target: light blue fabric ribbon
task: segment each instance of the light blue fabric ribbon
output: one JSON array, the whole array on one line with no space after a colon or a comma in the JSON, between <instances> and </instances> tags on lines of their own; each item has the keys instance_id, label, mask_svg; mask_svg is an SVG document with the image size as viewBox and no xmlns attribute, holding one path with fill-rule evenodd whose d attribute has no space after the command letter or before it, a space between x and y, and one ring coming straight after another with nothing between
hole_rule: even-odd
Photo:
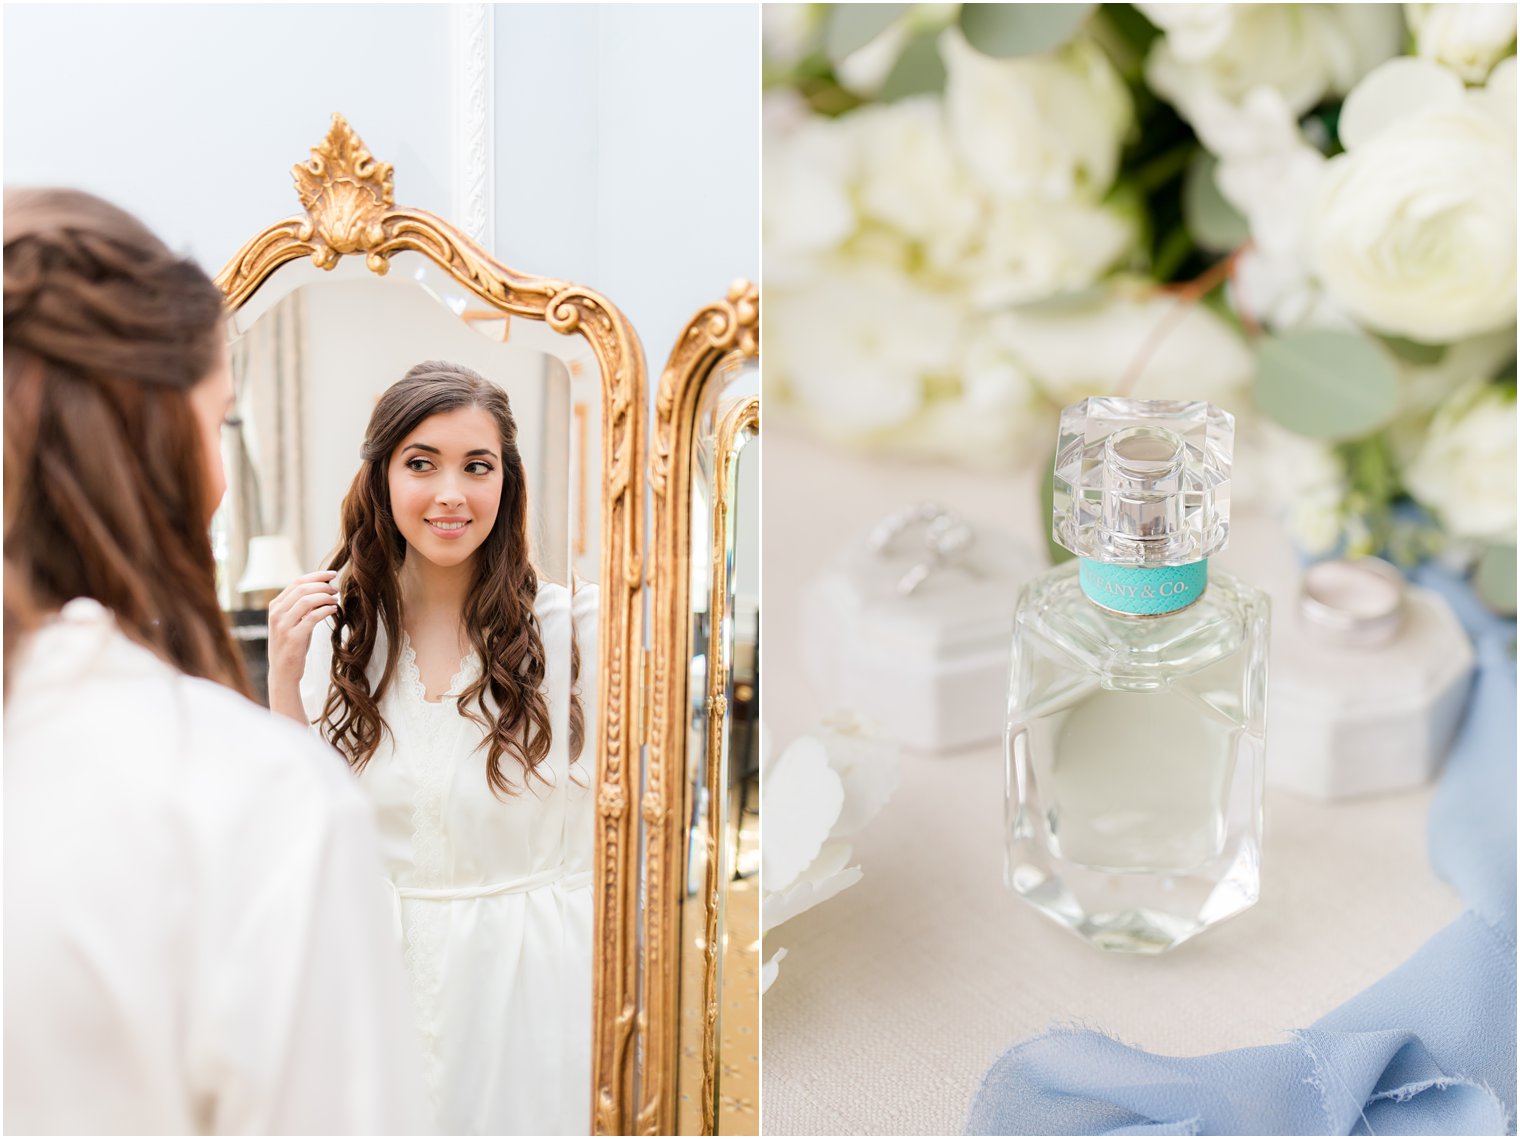
<instances>
[{"instance_id":1,"label":"light blue fabric ribbon","mask_svg":"<svg viewBox=\"0 0 1520 1139\"><path fill-rule=\"evenodd\" d=\"M973 1102L966 1133L1011 1135L1514 1134L1516 1087L1516 699L1515 624L1488 613L1460 583L1429 567L1415 575L1422 585L1439 590L1455 608L1476 645L1478 672L1464 725L1450 755L1431 809L1429 837L1433 867L1461 896L1468 909L1391 974L1284 1043L1189 1058L1163 1057L1132 1048L1091 1030L1057 1030L1014 1047L992 1066Z\"/></svg>"}]
</instances>

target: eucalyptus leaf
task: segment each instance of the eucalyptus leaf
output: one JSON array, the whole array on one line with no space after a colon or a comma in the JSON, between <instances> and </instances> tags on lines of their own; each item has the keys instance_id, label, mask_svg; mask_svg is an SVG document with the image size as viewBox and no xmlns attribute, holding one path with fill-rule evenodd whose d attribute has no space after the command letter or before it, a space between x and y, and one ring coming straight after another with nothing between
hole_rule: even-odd
<instances>
[{"instance_id":1,"label":"eucalyptus leaf","mask_svg":"<svg viewBox=\"0 0 1520 1139\"><path fill-rule=\"evenodd\" d=\"M1185 178L1182 195L1182 205L1185 224L1196 242L1205 249L1215 253L1230 252L1244 244L1251 237L1247 220L1221 195L1214 176L1218 161L1201 148L1190 162Z\"/></svg>"},{"instance_id":2,"label":"eucalyptus leaf","mask_svg":"<svg viewBox=\"0 0 1520 1139\"><path fill-rule=\"evenodd\" d=\"M1426 344L1394 336L1384 336L1380 339L1399 358L1415 365L1425 366L1437 364L1446 354L1447 346Z\"/></svg>"},{"instance_id":3,"label":"eucalyptus leaf","mask_svg":"<svg viewBox=\"0 0 1520 1139\"><path fill-rule=\"evenodd\" d=\"M912 8L912 4L838 3L831 6L825 31L824 43L825 51L830 60L836 64L875 39Z\"/></svg>"},{"instance_id":4,"label":"eucalyptus leaf","mask_svg":"<svg viewBox=\"0 0 1520 1139\"><path fill-rule=\"evenodd\" d=\"M1042 54L1059 48L1073 37L1098 5L1094 4L1027 3L1018 4L963 3L960 10L959 21L961 30L972 47L986 55L1003 58Z\"/></svg>"},{"instance_id":5,"label":"eucalyptus leaf","mask_svg":"<svg viewBox=\"0 0 1520 1139\"><path fill-rule=\"evenodd\" d=\"M1398 399L1398 375L1390 355L1357 333L1317 329L1290 332L1262 341L1256 383L1256 402L1269 417L1296 433L1322 439L1354 439L1365 435L1385 423L1395 412Z\"/></svg>"},{"instance_id":6,"label":"eucalyptus leaf","mask_svg":"<svg viewBox=\"0 0 1520 1139\"><path fill-rule=\"evenodd\" d=\"M912 96L943 91L947 78L947 71L938 50L938 30L931 30L920 33L909 40L883 84L878 96L881 102L891 102Z\"/></svg>"},{"instance_id":7,"label":"eucalyptus leaf","mask_svg":"<svg viewBox=\"0 0 1520 1139\"><path fill-rule=\"evenodd\" d=\"M1040 490L1041 500L1039 517L1050 563L1053 567L1071 559L1076 556L1053 539L1054 483L1055 451L1051 451L1044 464Z\"/></svg>"},{"instance_id":8,"label":"eucalyptus leaf","mask_svg":"<svg viewBox=\"0 0 1520 1139\"><path fill-rule=\"evenodd\" d=\"M1472 581L1476 593L1492 610L1505 615L1514 615L1517 609L1516 600L1516 547L1511 544L1487 547L1480 556L1474 570Z\"/></svg>"}]
</instances>

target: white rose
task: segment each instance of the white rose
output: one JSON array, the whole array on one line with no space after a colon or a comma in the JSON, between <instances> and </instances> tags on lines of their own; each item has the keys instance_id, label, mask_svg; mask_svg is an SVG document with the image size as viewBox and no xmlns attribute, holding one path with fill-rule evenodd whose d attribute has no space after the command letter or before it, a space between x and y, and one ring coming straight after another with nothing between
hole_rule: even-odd
<instances>
[{"instance_id":1,"label":"white rose","mask_svg":"<svg viewBox=\"0 0 1520 1139\"><path fill-rule=\"evenodd\" d=\"M881 224L917 247L932 268L955 273L984 225L985 201L952 147L942 102L937 96L921 96L881 106L865 107L839 119L839 126L850 133L850 145L858 157L859 182L855 193L863 219Z\"/></svg>"},{"instance_id":2,"label":"white rose","mask_svg":"<svg viewBox=\"0 0 1520 1139\"><path fill-rule=\"evenodd\" d=\"M1516 532L1516 402L1513 388L1480 380L1460 390L1436 414L1425 441L1413 463L1405 471L1405 485L1413 496L1438 514L1448 532L1458 538L1514 540Z\"/></svg>"},{"instance_id":3,"label":"white rose","mask_svg":"<svg viewBox=\"0 0 1520 1139\"><path fill-rule=\"evenodd\" d=\"M1127 88L1099 47L1082 37L1050 54L998 60L974 50L957 28L949 28L940 38L940 50L948 71L945 98L951 133L968 167L990 189L1000 194L1060 201L1076 198L1093 203L1105 195L1117 172L1123 140L1132 125L1133 111Z\"/></svg>"},{"instance_id":4,"label":"white rose","mask_svg":"<svg viewBox=\"0 0 1520 1139\"><path fill-rule=\"evenodd\" d=\"M1302 256L1291 253L1276 253L1253 247L1243 251L1234 268L1228 294L1234 311L1264 327L1280 330L1311 328L1359 331L1359 326L1334 303L1310 274Z\"/></svg>"},{"instance_id":5,"label":"white rose","mask_svg":"<svg viewBox=\"0 0 1520 1139\"><path fill-rule=\"evenodd\" d=\"M959 267L970 288L972 301L979 309L988 310L1084 289L1102 278L1132 251L1138 239L1138 220L1133 216L1109 205L1093 205L1078 201L1040 202L1010 197L995 200L980 232L978 247Z\"/></svg>"},{"instance_id":6,"label":"white rose","mask_svg":"<svg viewBox=\"0 0 1520 1139\"><path fill-rule=\"evenodd\" d=\"M1205 146L1217 159L1213 176L1218 192L1245 218L1252 239L1242 251L1232 273L1231 294L1237 310L1262 325L1277 328L1312 326L1346 327L1355 325L1330 303L1308 269L1307 246L1308 205L1324 171L1325 157L1305 140L1296 116L1280 92L1270 87L1256 87L1238 102L1204 91L1194 103L1194 126Z\"/></svg>"},{"instance_id":7,"label":"white rose","mask_svg":"<svg viewBox=\"0 0 1520 1139\"><path fill-rule=\"evenodd\" d=\"M1263 509L1284 518L1302 550L1315 554L1326 553L1336 545L1340 535L1340 506L1346 492L1346 468L1331 444L1294 433L1261 416L1253 415L1237 423L1231 485L1231 499L1236 509L1247 506Z\"/></svg>"},{"instance_id":8,"label":"white rose","mask_svg":"<svg viewBox=\"0 0 1520 1139\"><path fill-rule=\"evenodd\" d=\"M818 432L842 440L867 441L919 414L935 378L955 375L964 305L957 297L919 287L896 266L854 259L820 262L817 274L798 287L779 287L767 281L765 303L768 315L765 346L767 364Z\"/></svg>"},{"instance_id":9,"label":"white rose","mask_svg":"<svg viewBox=\"0 0 1520 1139\"><path fill-rule=\"evenodd\" d=\"M1145 66L1146 82L1193 123L1199 102L1213 96L1237 102L1259 86L1277 90L1296 114L1302 114L1330 95L1346 92L1370 68L1399 53L1403 27L1398 9L1390 5L1328 4L1252 4L1212 6L1141 4L1143 13L1165 33L1153 45Z\"/></svg>"},{"instance_id":10,"label":"white rose","mask_svg":"<svg viewBox=\"0 0 1520 1139\"><path fill-rule=\"evenodd\" d=\"M876 257L913 265L948 282L970 284L973 303L982 308L999 307L1086 287L1104 275L1135 246L1138 220L1115 207L1079 201L1051 201L991 193L969 172L949 134L945 103L935 96L922 96L887 105L863 108L839 119L835 129L849 132L849 147L857 157L858 181L854 195L863 224L880 226L905 244L898 250L883 249ZM862 252L858 242L850 252Z\"/></svg>"},{"instance_id":11,"label":"white rose","mask_svg":"<svg viewBox=\"0 0 1520 1139\"><path fill-rule=\"evenodd\" d=\"M762 220L767 282L792 280L807 273L814 259L838 247L857 229L858 219L850 194L858 175L858 156L851 131L837 120L809 117L790 129L768 129L764 142Z\"/></svg>"},{"instance_id":12,"label":"white rose","mask_svg":"<svg viewBox=\"0 0 1520 1139\"><path fill-rule=\"evenodd\" d=\"M1178 3L1174 4L1140 4L1135 6L1164 34L1166 47L1176 58L1190 62L1204 60L1225 48L1234 30L1235 16L1230 5L1221 3L1207 4Z\"/></svg>"},{"instance_id":13,"label":"white rose","mask_svg":"<svg viewBox=\"0 0 1520 1139\"><path fill-rule=\"evenodd\" d=\"M1328 95L1344 92L1377 63L1398 53L1402 26L1397 11L1385 5L1166 5L1141 5L1141 10L1164 32L1146 60L1147 83L1176 107L1218 161L1214 177L1219 193L1245 217L1253 241L1236 266L1231 293L1240 311L1269 328L1344 327L1352 323L1310 273L1307 250L1308 202L1323 175L1324 157L1303 135L1298 117Z\"/></svg>"},{"instance_id":14,"label":"white rose","mask_svg":"<svg viewBox=\"0 0 1520 1139\"><path fill-rule=\"evenodd\" d=\"M1056 404L1064 406L1089 396L1118 394L1123 385L1136 399L1205 399L1239 415L1255 372L1255 360L1237 332L1205 306L1157 294L1134 296L1112 291L1091 302L1029 307L1002 314L994 323L1009 350Z\"/></svg>"},{"instance_id":15,"label":"white rose","mask_svg":"<svg viewBox=\"0 0 1520 1139\"><path fill-rule=\"evenodd\" d=\"M1464 92L1454 75L1424 61L1408 58L1390 61L1367 77L1345 102L1342 136L1348 152L1330 160L1310 208L1311 262L1334 302L1373 330L1429 343L1444 343L1510 325L1516 311L1516 151L1513 123L1494 113L1488 100Z\"/></svg>"},{"instance_id":16,"label":"white rose","mask_svg":"<svg viewBox=\"0 0 1520 1139\"><path fill-rule=\"evenodd\" d=\"M1447 65L1469 83L1482 83L1496 62L1508 54L1515 43L1517 28L1516 6L1511 3L1417 3L1404 5L1409 24L1414 34L1417 56Z\"/></svg>"},{"instance_id":17,"label":"white rose","mask_svg":"<svg viewBox=\"0 0 1520 1139\"><path fill-rule=\"evenodd\" d=\"M1043 449L1055 429L1053 410L999 334L993 320L968 321L963 336L964 350L955 382L946 382L919 414L883 441L896 452L929 458L951 459L964 465L993 469L1006 468Z\"/></svg>"},{"instance_id":18,"label":"white rose","mask_svg":"<svg viewBox=\"0 0 1520 1139\"><path fill-rule=\"evenodd\" d=\"M1515 358L1516 328L1510 327L1447 346L1438 359L1428 364L1399 360L1400 384L1399 414L1383 432L1395 463L1401 470L1413 463L1427 441L1431 422L1436 412L1458 391L1476 379L1496 376L1504 365Z\"/></svg>"}]
</instances>

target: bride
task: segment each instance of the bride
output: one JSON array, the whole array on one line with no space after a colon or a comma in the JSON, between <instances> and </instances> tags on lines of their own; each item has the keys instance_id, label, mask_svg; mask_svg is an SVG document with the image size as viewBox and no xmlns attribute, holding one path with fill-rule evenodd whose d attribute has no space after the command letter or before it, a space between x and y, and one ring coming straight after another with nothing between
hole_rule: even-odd
<instances>
[{"instance_id":1,"label":"bride","mask_svg":"<svg viewBox=\"0 0 1520 1139\"><path fill-rule=\"evenodd\" d=\"M595 660L594 592L540 581L531 562L525 473L508 398L502 389L466 367L437 361L419 364L381 396L366 431L360 468L343 503L340 545L328 569L305 576L283 592L270 607L270 697L273 710L315 727L347 760L376 806L387 870L425 1047L424 1076L444 1133L587 1133L590 1121L592 759L583 756L594 695L579 685L582 653Z\"/></svg>"}]
</instances>

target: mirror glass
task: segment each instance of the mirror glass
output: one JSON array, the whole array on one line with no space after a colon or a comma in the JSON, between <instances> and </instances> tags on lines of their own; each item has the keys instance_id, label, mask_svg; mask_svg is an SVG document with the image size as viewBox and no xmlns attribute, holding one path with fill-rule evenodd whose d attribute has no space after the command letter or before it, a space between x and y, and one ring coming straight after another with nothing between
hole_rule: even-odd
<instances>
[{"instance_id":1,"label":"mirror glass","mask_svg":"<svg viewBox=\"0 0 1520 1139\"><path fill-rule=\"evenodd\" d=\"M681 921L681 1015L677 1083L677 1118L680 1133L759 1134L759 816L758 771L759 648L758 366L735 355L720 362L700 404L693 446L690 589L692 603L687 754L687 859Z\"/></svg>"},{"instance_id":2,"label":"mirror glass","mask_svg":"<svg viewBox=\"0 0 1520 1139\"><path fill-rule=\"evenodd\" d=\"M591 1116L592 867L597 701L597 549L600 483L596 430L601 381L588 344L493 309L420 254L399 254L383 278L352 257L325 273L304 261L283 266L230 320L237 404L223 441L229 491L213 526L222 595L266 701L279 702L267 676L267 604L298 577L329 566L339 546L356 551L338 580L383 615L386 591L396 598L401 629L380 626L361 647L363 685L384 728L357 777L376 809L390 895L416 1004L425 1076L442 1133L587 1133ZM403 558L393 580L342 537L344 501L361 468L361 443L383 393L424 360L464 366L507 394L525 486L517 495L495 412L416 413L397 436L426 444L421 450L397 443L385 463L385 509L352 507L357 531L390 534ZM331 623L311 636L299 706L326 737L353 702L340 700ZM453 622L430 617L441 608L464 613L456 643ZM394 671L381 683L390 645L396 645ZM489 738L499 741L493 787ZM362 608L343 593L344 618Z\"/></svg>"}]
</instances>

